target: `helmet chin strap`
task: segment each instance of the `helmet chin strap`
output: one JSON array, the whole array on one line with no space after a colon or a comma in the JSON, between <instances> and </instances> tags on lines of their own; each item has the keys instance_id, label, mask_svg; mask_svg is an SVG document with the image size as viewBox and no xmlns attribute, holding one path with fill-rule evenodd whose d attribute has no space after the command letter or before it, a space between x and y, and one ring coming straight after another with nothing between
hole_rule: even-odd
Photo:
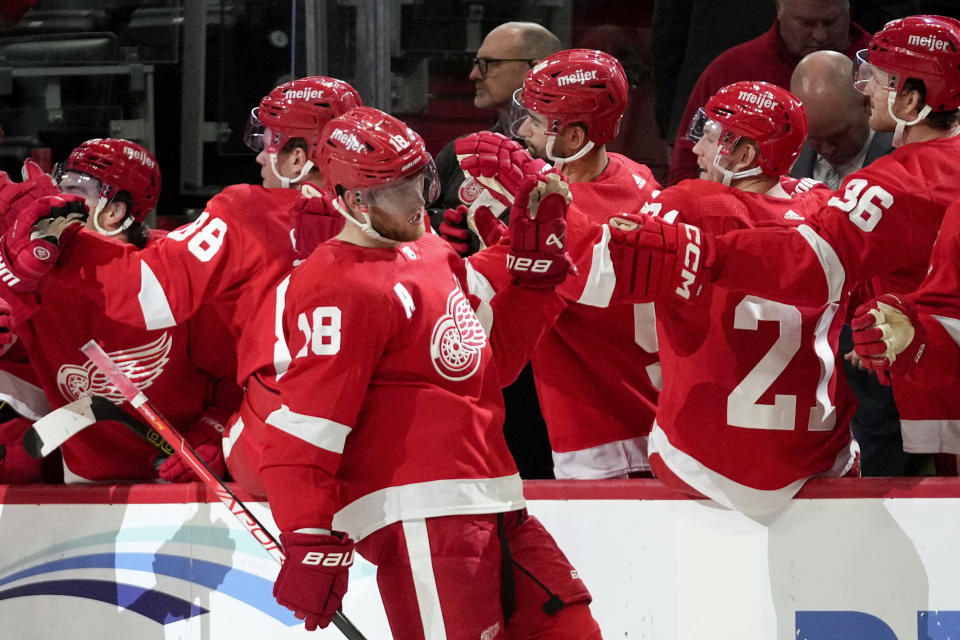
<instances>
[{"instance_id":1,"label":"helmet chin strap","mask_svg":"<svg viewBox=\"0 0 960 640\"><path fill-rule=\"evenodd\" d=\"M576 153L572 156L564 158L553 155L553 146L557 135L548 135L545 150L548 159L553 162L556 169L561 170L564 163L576 161L581 158L594 147L594 141L589 141Z\"/></svg>"},{"instance_id":2,"label":"helmet chin strap","mask_svg":"<svg viewBox=\"0 0 960 640\"><path fill-rule=\"evenodd\" d=\"M299 174L293 178L288 178L281 175L278 168L277 161L277 154L272 152L269 156L272 170L275 176L280 180L282 188L290 188L291 184L299 182L305 178L314 165L313 160L307 160Z\"/></svg>"},{"instance_id":3,"label":"helmet chin strap","mask_svg":"<svg viewBox=\"0 0 960 640\"><path fill-rule=\"evenodd\" d=\"M720 166L719 161L721 157L721 153L717 153L714 157L713 164L719 170L723 176L722 184L726 186L730 186L732 180L755 176L762 174L762 168L758 165L750 169L743 170L738 172L734 172Z\"/></svg>"},{"instance_id":4,"label":"helmet chin strap","mask_svg":"<svg viewBox=\"0 0 960 640\"><path fill-rule=\"evenodd\" d=\"M346 220L359 228L362 233L371 238L378 241L387 243L392 246L400 245L400 242L383 236L373 228L369 214L364 206L361 206L358 213L364 218L364 222L358 221L347 208L341 196L333 200L334 207Z\"/></svg>"},{"instance_id":5,"label":"helmet chin strap","mask_svg":"<svg viewBox=\"0 0 960 640\"><path fill-rule=\"evenodd\" d=\"M132 216L127 215L121 225L117 228L113 230L108 230L101 226L99 221L99 217L105 207L109 202L108 198L101 196L99 199L94 211L91 214L95 230L99 233L106 236L114 236L121 233L131 226L134 220Z\"/></svg>"},{"instance_id":6,"label":"helmet chin strap","mask_svg":"<svg viewBox=\"0 0 960 640\"><path fill-rule=\"evenodd\" d=\"M896 123L893 139L893 146L898 147L902 146L905 127L915 125L924 119L930 113L932 109L930 105L925 105L920 111L916 119L908 122L896 116L893 110L894 103L897 96L894 91L889 91L887 103L888 112L891 117Z\"/></svg>"}]
</instances>

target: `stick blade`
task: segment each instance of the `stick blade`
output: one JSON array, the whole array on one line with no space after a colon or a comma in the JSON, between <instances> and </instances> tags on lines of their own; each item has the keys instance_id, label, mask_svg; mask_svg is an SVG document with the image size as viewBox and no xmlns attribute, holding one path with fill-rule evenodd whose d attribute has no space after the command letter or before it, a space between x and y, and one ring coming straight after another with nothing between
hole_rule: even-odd
<instances>
[{"instance_id":1,"label":"stick blade","mask_svg":"<svg viewBox=\"0 0 960 640\"><path fill-rule=\"evenodd\" d=\"M51 453L71 437L86 427L97 421L93 411L90 397L83 397L53 411L35 422L26 432L22 441L27 454L35 458L43 458Z\"/></svg>"}]
</instances>

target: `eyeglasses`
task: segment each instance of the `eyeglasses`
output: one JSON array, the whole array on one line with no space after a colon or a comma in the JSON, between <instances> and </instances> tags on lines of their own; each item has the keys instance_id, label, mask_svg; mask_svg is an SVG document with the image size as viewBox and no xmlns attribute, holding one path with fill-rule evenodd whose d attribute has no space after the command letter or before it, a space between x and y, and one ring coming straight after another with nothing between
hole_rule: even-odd
<instances>
[{"instance_id":1,"label":"eyeglasses","mask_svg":"<svg viewBox=\"0 0 960 640\"><path fill-rule=\"evenodd\" d=\"M511 61L525 62L532 67L534 66L535 59L510 58L506 59L487 58L473 57L473 65L477 67L481 76L485 76L487 74L489 65L492 63L513 62Z\"/></svg>"}]
</instances>

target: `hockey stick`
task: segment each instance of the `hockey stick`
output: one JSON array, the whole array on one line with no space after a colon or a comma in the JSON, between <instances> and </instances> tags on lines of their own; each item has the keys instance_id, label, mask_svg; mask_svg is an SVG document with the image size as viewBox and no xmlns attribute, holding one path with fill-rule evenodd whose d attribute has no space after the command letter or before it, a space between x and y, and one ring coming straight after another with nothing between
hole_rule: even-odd
<instances>
[{"instance_id":1,"label":"hockey stick","mask_svg":"<svg viewBox=\"0 0 960 640\"><path fill-rule=\"evenodd\" d=\"M80 349L107 377L126 399L169 444L177 451L184 461L276 561L282 565L285 556L280 543L257 519L224 482L217 476L171 424L162 417L142 391L137 388L110 357L95 341L91 340ZM348 640L366 640L362 633L338 610L334 615L333 623Z\"/></svg>"},{"instance_id":2,"label":"hockey stick","mask_svg":"<svg viewBox=\"0 0 960 640\"><path fill-rule=\"evenodd\" d=\"M25 450L31 457L40 458L47 456L69 439L87 427L101 420L120 422L142 437L166 456L172 455L174 451L155 430L119 407L105 397L97 396L85 396L53 411L36 421L24 434L23 443Z\"/></svg>"}]
</instances>

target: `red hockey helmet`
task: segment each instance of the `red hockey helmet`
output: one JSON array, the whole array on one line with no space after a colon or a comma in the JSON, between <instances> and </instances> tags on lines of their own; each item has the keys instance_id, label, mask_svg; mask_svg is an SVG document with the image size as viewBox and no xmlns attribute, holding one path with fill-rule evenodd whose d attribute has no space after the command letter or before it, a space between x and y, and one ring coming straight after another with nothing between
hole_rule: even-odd
<instances>
[{"instance_id":1,"label":"red hockey helmet","mask_svg":"<svg viewBox=\"0 0 960 640\"><path fill-rule=\"evenodd\" d=\"M426 150L422 138L405 124L389 115L371 107L357 107L327 123L322 132L323 143L319 146L314 161L328 190L334 193L338 186L346 190L367 190L385 186L419 174L424 175L424 198L428 203L439 195L439 185L432 157Z\"/></svg>"},{"instance_id":2,"label":"red hockey helmet","mask_svg":"<svg viewBox=\"0 0 960 640\"><path fill-rule=\"evenodd\" d=\"M278 153L291 138L303 138L308 145L307 156L311 156L321 138L320 133L326 123L362 103L359 93L349 84L340 80L323 76L310 76L285 83L275 88L261 100L259 107L252 110L245 136L246 143L253 150L259 152L265 149L272 154Z\"/></svg>"},{"instance_id":3,"label":"red hockey helmet","mask_svg":"<svg viewBox=\"0 0 960 640\"><path fill-rule=\"evenodd\" d=\"M695 117L691 127L691 138L696 139L698 129L702 132L704 119L714 122L720 127L719 152L728 156L742 137L747 137L758 145L760 171L766 175L779 176L788 172L801 150L807 135L807 119L802 103L786 89L770 83L762 82L742 81L725 86L709 99L706 105Z\"/></svg>"},{"instance_id":4,"label":"red hockey helmet","mask_svg":"<svg viewBox=\"0 0 960 640\"><path fill-rule=\"evenodd\" d=\"M557 134L568 124L581 123L587 127L587 139L597 145L606 144L618 135L620 123L627 104L629 85L623 67L615 57L602 51L585 49L571 49L556 53L544 59L527 73L522 88L517 91L513 100L523 109L535 112L548 119L547 132ZM525 114L521 113L514 120L515 130Z\"/></svg>"},{"instance_id":5,"label":"red hockey helmet","mask_svg":"<svg viewBox=\"0 0 960 640\"><path fill-rule=\"evenodd\" d=\"M71 152L65 161L58 166L57 181L63 188L63 180L71 178L67 174L74 172L98 180L99 196L104 202L108 202L121 192L127 192L131 200L128 212L137 222L141 222L156 205L160 193L161 177L158 163L152 154L142 146L128 140L111 138L89 140L82 143Z\"/></svg>"},{"instance_id":6,"label":"red hockey helmet","mask_svg":"<svg viewBox=\"0 0 960 640\"><path fill-rule=\"evenodd\" d=\"M930 106L932 111L950 111L960 108L960 21L949 17L921 15L891 21L872 37L869 48L858 52L857 88L862 90L872 76L882 76L881 86L900 94L908 77L922 80L926 90L926 104ZM886 73L877 75L876 69Z\"/></svg>"}]
</instances>

